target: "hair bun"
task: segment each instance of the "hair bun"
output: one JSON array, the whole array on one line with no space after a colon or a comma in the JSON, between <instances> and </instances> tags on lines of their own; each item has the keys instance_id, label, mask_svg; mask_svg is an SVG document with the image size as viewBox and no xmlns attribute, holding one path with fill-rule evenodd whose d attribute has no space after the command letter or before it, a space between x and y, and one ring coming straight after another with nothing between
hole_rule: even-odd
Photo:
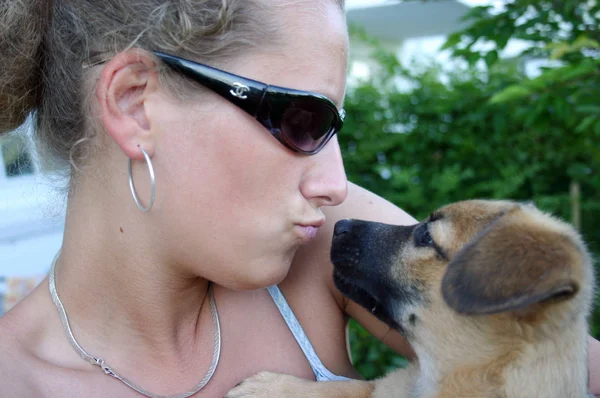
<instances>
[{"instance_id":1,"label":"hair bun","mask_svg":"<svg viewBox=\"0 0 600 398\"><path fill-rule=\"evenodd\" d=\"M41 72L41 45L51 9L52 2L48 0L11 0L0 3L0 134L13 130L22 125L27 117L37 106L42 89Z\"/></svg>"}]
</instances>

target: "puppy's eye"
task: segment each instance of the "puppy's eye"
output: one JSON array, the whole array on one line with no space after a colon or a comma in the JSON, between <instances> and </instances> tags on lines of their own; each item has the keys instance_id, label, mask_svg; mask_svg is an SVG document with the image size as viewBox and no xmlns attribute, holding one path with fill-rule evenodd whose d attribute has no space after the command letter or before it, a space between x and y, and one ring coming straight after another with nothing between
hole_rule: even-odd
<instances>
[{"instance_id":1,"label":"puppy's eye","mask_svg":"<svg viewBox=\"0 0 600 398\"><path fill-rule=\"evenodd\" d=\"M429 232L426 224L421 227L416 229L415 232L414 239L415 237L415 246L420 247L428 247L433 245L433 240Z\"/></svg>"}]
</instances>

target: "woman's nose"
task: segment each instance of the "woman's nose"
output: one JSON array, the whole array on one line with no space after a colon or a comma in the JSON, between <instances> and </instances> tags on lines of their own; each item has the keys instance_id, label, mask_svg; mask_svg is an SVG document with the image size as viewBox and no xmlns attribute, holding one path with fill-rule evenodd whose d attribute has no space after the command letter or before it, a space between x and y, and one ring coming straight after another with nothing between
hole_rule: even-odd
<instances>
[{"instance_id":1,"label":"woman's nose","mask_svg":"<svg viewBox=\"0 0 600 398\"><path fill-rule=\"evenodd\" d=\"M316 207L327 206L334 206L342 203L346 198L348 190L348 184L340 149L337 137L333 137L329 143L317 154L310 157L311 165L303 179L301 186L302 194L309 200L315 203Z\"/></svg>"}]
</instances>

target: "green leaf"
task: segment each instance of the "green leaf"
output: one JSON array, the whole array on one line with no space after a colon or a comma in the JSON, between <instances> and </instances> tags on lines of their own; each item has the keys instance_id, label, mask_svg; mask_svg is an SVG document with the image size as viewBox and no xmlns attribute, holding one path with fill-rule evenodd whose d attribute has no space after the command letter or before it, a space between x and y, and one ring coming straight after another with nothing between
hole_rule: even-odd
<instances>
[{"instance_id":1,"label":"green leaf","mask_svg":"<svg viewBox=\"0 0 600 398\"><path fill-rule=\"evenodd\" d=\"M493 66L491 65L495 64L498 59L498 53L496 50L492 50L485 55L485 61L488 67Z\"/></svg>"},{"instance_id":2,"label":"green leaf","mask_svg":"<svg viewBox=\"0 0 600 398\"><path fill-rule=\"evenodd\" d=\"M523 98L531 94L531 91L527 88L521 85L513 85L508 87L496 94L492 96L489 102L492 104L498 104Z\"/></svg>"},{"instance_id":3,"label":"green leaf","mask_svg":"<svg viewBox=\"0 0 600 398\"><path fill-rule=\"evenodd\" d=\"M595 116L586 116L588 117L584 118L582 122L576 127L575 132L580 133L587 131L598 118Z\"/></svg>"},{"instance_id":4,"label":"green leaf","mask_svg":"<svg viewBox=\"0 0 600 398\"><path fill-rule=\"evenodd\" d=\"M550 59L555 60L562 58L565 55L571 52L572 50L572 46L567 43L562 42L564 43L557 43L551 47L552 50L550 55Z\"/></svg>"},{"instance_id":5,"label":"green leaf","mask_svg":"<svg viewBox=\"0 0 600 398\"><path fill-rule=\"evenodd\" d=\"M471 52L466 55L466 59L470 66L472 66L476 64L481 58L481 54L477 52Z\"/></svg>"},{"instance_id":6,"label":"green leaf","mask_svg":"<svg viewBox=\"0 0 600 398\"><path fill-rule=\"evenodd\" d=\"M600 105L590 104L584 104L576 107L576 111L582 113L589 113L596 114L596 116L600 116Z\"/></svg>"},{"instance_id":7,"label":"green leaf","mask_svg":"<svg viewBox=\"0 0 600 398\"><path fill-rule=\"evenodd\" d=\"M461 32L457 32L448 36L448 38L446 42L441 46L440 50L444 50L455 47L456 45L462 41L462 34Z\"/></svg>"},{"instance_id":8,"label":"green leaf","mask_svg":"<svg viewBox=\"0 0 600 398\"><path fill-rule=\"evenodd\" d=\"M596 136L600 136L600 120L599 120L595 123L594 124L594 133Z\"/></svg>"},{"instance_id":9,"label":"green leaf","mask_svg":"<svg viewBox=\"0 0 600 398\"><path fill-rule=\"evenodd\" d=\"M573 42L572 47L575 50L580 50L586 48L600 48L600 43L598 43L598 41L592 39L584 35L581 35Z\"/></svg>"},{"instance_id":10,"label":"green leaf","mask_svg":"<svg viewBox=\"0 0 600 398\"><path fill-rule=\"evenodd\" d=\"M560 81L568 81L577 78L586 76L597 72L597 65L593 62L582 62L575 65L570 65L556 70L560 73Z\"/></svg>"}]
</instances>

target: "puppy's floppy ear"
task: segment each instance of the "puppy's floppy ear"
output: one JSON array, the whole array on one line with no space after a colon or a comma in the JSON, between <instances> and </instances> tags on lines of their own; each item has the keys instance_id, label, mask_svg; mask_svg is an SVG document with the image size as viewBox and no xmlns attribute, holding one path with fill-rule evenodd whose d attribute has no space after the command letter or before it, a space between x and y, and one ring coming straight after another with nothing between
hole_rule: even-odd
<instances>
[{"instance_id":1,"label":"puppy's floppy ear","mask_svg":"<svg viewBox=\"0 0 600 398\"><path fill-rule=\"evenodd\" d=\"M531 305L551 299L568 298L579 292L579 285L574 276L585 260L579 248L571 238L545 225L543 221L517 206L497 219L455 255L448 266L442 282L442 294L447 304L461 314L490 314L523 309Z\"/></svg>"}]
</instances>

